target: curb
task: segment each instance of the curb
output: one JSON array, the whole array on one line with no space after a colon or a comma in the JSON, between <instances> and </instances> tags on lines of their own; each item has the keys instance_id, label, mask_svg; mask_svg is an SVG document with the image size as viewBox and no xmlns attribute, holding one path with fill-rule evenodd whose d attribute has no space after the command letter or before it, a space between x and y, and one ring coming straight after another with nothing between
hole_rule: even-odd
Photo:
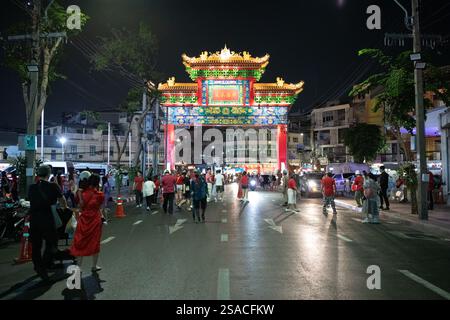
<instances>
[{"instance_id":1,"label":"curb","mask_svg":"<svg viewBox=\"0 0 450 320\"><path fill-rule=\"evenodd\" d=\"M391 212L387 212L383 211L383 215L389 217L398 219L411 224L413 228L424 233L429 232L437 232L446 234L447 236L450 235L450 229L448 228L433 224L428 221L424 221L414 220L407 218L399 213ZM341 207L346 208L356 212L361 213L362 209L339 200L335 200L335 205Z\"/></svg>"}]
</instances>

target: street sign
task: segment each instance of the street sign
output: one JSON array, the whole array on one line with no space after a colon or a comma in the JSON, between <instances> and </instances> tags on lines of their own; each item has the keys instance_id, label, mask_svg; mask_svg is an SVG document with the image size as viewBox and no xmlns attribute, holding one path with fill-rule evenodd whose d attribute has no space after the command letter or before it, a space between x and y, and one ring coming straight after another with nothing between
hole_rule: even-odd
<instances>
[{"instance_id":1,"label":"street sign","mask_svg":"<svg viewBox=\"0 0 450 320\"><path fill-rule=\"evenodd\" d=\"M19 136L18 142L19 150L20 151L33 151L37 149L37 137L34 135L25 135L23 136Z\"/></svg>"}]
</instances>

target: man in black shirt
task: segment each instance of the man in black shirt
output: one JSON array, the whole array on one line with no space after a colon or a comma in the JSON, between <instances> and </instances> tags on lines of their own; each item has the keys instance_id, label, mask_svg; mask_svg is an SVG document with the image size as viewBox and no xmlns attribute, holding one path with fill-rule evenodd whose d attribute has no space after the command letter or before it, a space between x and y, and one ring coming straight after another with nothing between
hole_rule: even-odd
<instances>
[{"instance_id":1,"label":"man in black shirt","mask_svg":"<svg viewBox=\"0 0 450 320\"><path fill-rule=\"evenodd\" d=\"M47 182L51 172L49 166L40 166L38 172L39 182L30 186L28 197L30 204L30 238L32 246L32 258L35 270L40 277L44 280L48 280L47 269L52 266L53 256L57 248L57 231L54 218L51 207L59 201L62 208L67 209L67 204L57 184ZM45 241L45 248L43 256L42 254L42 244L44 239Z\"/></svg>"},{"instance_id":2,"label":"man in black shirt","mask_svg":"<svg viewBox=\"0 0 450 320\"><path fill-rule=\"evenodd\" d=\"M381 190L380 191L380 202L381 204L380 209L384 210L389 210L389 205L390 207L389 200L387 195L387 191L389 184L389 176L385 171L385 166L380 166L381 174L379 178L379 182ZM383 199L387 207L384 209L383 207Z\"/></svg>"}]
</instances>

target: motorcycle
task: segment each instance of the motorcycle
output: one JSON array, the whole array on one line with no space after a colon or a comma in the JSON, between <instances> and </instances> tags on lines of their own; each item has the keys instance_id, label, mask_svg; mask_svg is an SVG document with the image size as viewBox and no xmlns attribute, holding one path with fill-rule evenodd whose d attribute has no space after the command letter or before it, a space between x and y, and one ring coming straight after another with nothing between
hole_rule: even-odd
<instances>
[{"instance_id":1,"label":"motorcycle","mask_svg":"<svg viewBox=\"0 0 450 320\"><path fill-rule=\"evenodd\" d=\"M23 229L25 221L25 217L27 214L28 208L24 207L18 202L11 202L7 201L0 204L0 241L3 241L7 239L11 239L17 241L21 239Z\"/></svg>"}]
</instances>

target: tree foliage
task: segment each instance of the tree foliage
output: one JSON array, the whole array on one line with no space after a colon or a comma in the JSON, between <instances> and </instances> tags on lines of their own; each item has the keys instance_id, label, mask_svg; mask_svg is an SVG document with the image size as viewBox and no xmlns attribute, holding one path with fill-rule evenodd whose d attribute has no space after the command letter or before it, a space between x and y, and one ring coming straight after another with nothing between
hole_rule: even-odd
<instances>
[{"instance_id":1,"label":"tree foliage","mask_svg":"<svg viewBox=\"0 0 450 320\"><path fill-rule=\"evenodd\" d=\"M351 154L353 155L355 162L362 163L365 161L370 161L374 160L379 152L382 151L386 144L385 138L381 131L379 126L363 123L361 123L347 129L344 135L344 144L348 147Z\"/></svg>"},{"instance_id":2,"label":"tree foliage","mask_svg":"<svg viewBox=\"0 0 450 320\"><path fill-rule=\"evenodd\" d=\"M377 95L373 110L375 112L381 109L384 111L385 123L391 127L391 131L401 143L402 149L409 160L408 150L401 136L400 128L404 128L412 134L415 124L415 119L414 117L415 109L414 70L414 66L410 59L411 51L405 51L394 57L388 56L378 49L363 49L359 51L359 56L368 56L377 61L382 71L370 76L362 82L354 86L349 95L354 96L367 93L375 89L382 88L381 94ZM424 78L424 86L425 92L430 91L434 92L439 98L448 103L449 99L449 72L442 68L435 67L428 63ZM431 106L431 102L428 98L424 98L425 107Z\"/></svg>"}]
</instances>

